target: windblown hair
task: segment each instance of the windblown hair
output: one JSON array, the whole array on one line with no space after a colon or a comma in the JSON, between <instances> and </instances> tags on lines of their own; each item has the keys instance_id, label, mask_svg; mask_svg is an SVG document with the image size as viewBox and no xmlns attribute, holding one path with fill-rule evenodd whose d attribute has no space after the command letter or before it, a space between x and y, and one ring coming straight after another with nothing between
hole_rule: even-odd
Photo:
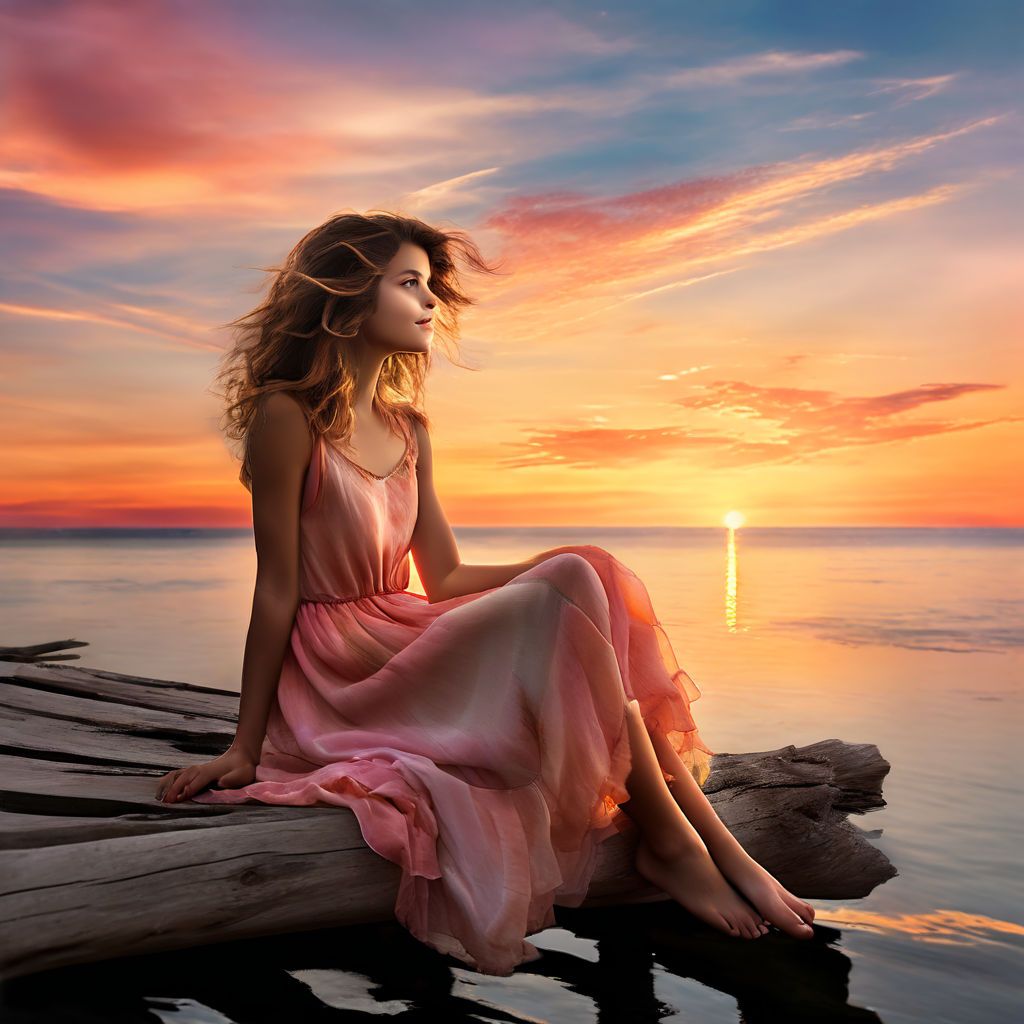
<instances>
[{"instance_id":1,"label":"windblown hair","mask_svg":"<svg viewBox=\"0 0 1024 1024\"><path fill-rule=\"evenodd\" d=\"M241 460L240 481L251 491L251 477L247 459L249 431L263 395L285 389L303 406L312 433L345 442L353 429L352 401L355 385L353 362L347 343L376 309L379 282L403 241L421 246L428 255L431 272L431 290L439 302L433 313L435 339L442 338L446 352L459 337L460 312L477 301L463 292L455 260L457 253L474 271L496 273L464 231L436 229L417 218L373 210L369 214L340 213L304 235L280 267L258 268L271 274L267 298L253 310L221 327L235 328L235 342L221 360L216 377L226 406L220 427L229 439L242 443L236 454ZM422 353L394 353L383 362L373 402L391 430L396 430L400 408L429 426L422 404L424 384L432 362L432 350Z\"/></svg>"}]
</instances>

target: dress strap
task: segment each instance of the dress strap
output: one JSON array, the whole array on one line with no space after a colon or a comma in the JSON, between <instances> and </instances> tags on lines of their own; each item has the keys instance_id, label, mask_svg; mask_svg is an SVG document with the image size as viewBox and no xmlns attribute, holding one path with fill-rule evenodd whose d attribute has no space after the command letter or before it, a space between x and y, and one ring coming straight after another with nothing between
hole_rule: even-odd
<instances>
[{"instance_id":1,"label":"dress strap","mask_svg":"<svg viewBox=\"0 0 1024 1024\"><path fill-rule=\"evenodd\" d=\"M416 419L408 411L403 409L400 417L408 442L408 449L407 454L411 455L414 461L418 453L418 435L415 427Z\"/></svg>"},{"instance_id":2,"label":"dress strap","mask_svg":"<svg viewBox=\"0 0 1024 1024\"><path fill-rule=\"evenodd\" d=\"M325 445L322 434L317 433L314 438L310 462L306 472L302 495L301 510L304 514L315 504L321 493L325 468Z\"/></svg>"}]
</instances>

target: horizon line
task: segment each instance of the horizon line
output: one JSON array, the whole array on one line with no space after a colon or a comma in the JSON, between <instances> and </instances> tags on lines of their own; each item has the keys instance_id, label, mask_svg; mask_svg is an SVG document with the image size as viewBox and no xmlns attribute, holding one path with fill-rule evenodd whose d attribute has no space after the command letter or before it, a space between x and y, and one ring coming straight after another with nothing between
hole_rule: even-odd
<instances>
[{"instance_id":1,"label":"horizon line","mask_svg":"<svg viewBox=\"0 0 1024 1024\"><path fill-rule=\"evenodd\" d=\"M706 530L744 532L759 530L794 529L991 529L1024 529L1024 523L994 524L955 523L951 524L864 524L795 524L747 525L731 528L723 524L538 524L451 525L454 530L651 530ZM175 524L164 525L79 525L16 526L0 526L0 533L36 531L40 532L99 531L156 531L195 530L229 532L252 531L252 525L227 526Z\"/></svg>"}]
</instances>

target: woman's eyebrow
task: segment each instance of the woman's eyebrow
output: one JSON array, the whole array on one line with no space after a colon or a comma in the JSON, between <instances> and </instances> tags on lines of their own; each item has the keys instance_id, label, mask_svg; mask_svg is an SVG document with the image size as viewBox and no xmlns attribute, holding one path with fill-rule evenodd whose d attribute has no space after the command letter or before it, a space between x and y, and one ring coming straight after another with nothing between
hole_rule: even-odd
<instances>
[{"instance_id":1,"label":"woman's eyebrow","mask_svg":"<svg viewBox=\"0 0 1024 1024\"><path fill-rule=\"evenodd\" d=\"M399 276L407 274L412 274L418 277L422 278L423 274L416 270L410 269L403 271L399 272Z\"/></svg>"}]
</instances>

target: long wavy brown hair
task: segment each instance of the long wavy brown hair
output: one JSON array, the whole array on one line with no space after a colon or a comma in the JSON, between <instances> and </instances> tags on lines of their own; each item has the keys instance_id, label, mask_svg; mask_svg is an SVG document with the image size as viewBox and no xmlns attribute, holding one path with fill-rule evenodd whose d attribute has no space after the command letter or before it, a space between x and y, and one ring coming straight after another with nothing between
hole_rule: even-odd
<instances>
[{"instance_id":1,"label":"long wavy brown hair","mask_svg":"<svg viewBox=\"0 0 1024 1024\"><path fill-rule=\"evenodd\" d=\"M287 389L304 408L312 432L346 443L354 423L352 404L355 385L353 362L345 339L353 338L375 309L380 281L403 241L421 246L429 257L431 288L439 303L433 314L435 337L455 364L467 368L450 355L460 335L460 312L477 301L463 291L455 258L481 273L496 273L469 236L458 230L445 231L413 217L382 211L365 213L339 213L306 234L292 249L281 267L257 268L270 274L268 296L253 310L221 327L235 330L235 341L221 360L216 379L226 406L220 425L242 463L238 479L251 491L247 452L249 430L264 394ZM432 364L432 348L425 353L394 353L383 362L373 402L391 431L397 430L402 410L429 427L429 420L422 408L425 380Z\"/></svg>"}]
</instances>

